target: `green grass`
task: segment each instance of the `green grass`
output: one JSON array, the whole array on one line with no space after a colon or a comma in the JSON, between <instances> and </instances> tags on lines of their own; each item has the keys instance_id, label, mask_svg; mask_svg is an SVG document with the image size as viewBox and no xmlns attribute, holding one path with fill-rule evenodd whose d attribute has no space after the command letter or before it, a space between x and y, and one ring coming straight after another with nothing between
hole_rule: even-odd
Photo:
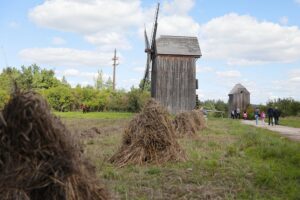
<instances>
[{"instance_id":1,"label":"green grass","mask_svg":"<svg viewBox=\"0 0 300 200\"><path fill-rule=\"evenodd\" d=\"M59 116L63 118L67 118L92 119L125 119L130 118L134 115L133 113L125 112L122 113L118 112L90 112L86 113L78 112L54 112L54 114Z\"/></svg>"},{"instance_id":2,"label":"green grass","mask_svg":"<svg viewBox=\"0 0 300 200\"><path fill-rule=\"evenodd\" d=\"M286 117L284 118L280 118L279 122L280 124L280 125L293 127L298 128L300 128L300 117Z\"/></svg>"},{"instance_id":3,"label":"green grass","mask_svg":"<svg viewBox=\"0 0 300 200\"><path fill-rule=\"evenodd\" d=\"M120 126L121 120L99 120L92 123L102 124L103 129L110 130L106 133L102 134L88 142L84 143L85 153L96 166L98 175L113 194L120 199L234 199L288 199L295 200L300 199L300 143L288 140L271 131L251 126L243 125L238 121L223 119L208 119L209 127L198 134L197 138L185 138L179 139L179 143L186 152L188 157L188 161L176 163L172 162L160 165L154 165L140 166L132 165L121 168L115 167L107 161L119 147L123 130ZM73 124L76 119L65 119ZM128 124L128 119L124 121L123 125Z\"/></svg>"}]
</instances>

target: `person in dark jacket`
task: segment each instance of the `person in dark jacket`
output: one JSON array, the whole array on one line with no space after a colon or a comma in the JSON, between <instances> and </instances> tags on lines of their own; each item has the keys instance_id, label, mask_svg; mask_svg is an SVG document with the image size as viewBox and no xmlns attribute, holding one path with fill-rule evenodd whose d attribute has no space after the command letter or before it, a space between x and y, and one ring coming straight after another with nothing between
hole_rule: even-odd
<instances>
[{"instance_id":1,"label":"person in dark jacket","mask_svg":"<svg viewBox=\"0 0 300 200\"><path fill-rule=\"evenodd\" d=\"M273 108L269 107L271 108L268 108L267 112L268 118L268 123L270 126L271 122L273 127L273 122L274 112Z\"/></svg>"},{"instance_id":2,"label":"person in dark jacket","mask_svg":"<svg viewBox=\"0 0 300 200\"><path fill-rule=\"evenodd\" d=\"M279 125L279 122L280 112L276 106L273 112L273 114L275 121L275 125Z\"/></svg>"},{"instance_id":3,"label":"person in dark jacket","mask_svg":"<svg viewBox=\"0 0 300 200\"><path fill-rule=\"evenodd\" d=\"M258 121L260 117L260 111L258 107L256 107L254 112L255 122L256 120L256 125L258 125Z\"/></svg>"}]
</instances>

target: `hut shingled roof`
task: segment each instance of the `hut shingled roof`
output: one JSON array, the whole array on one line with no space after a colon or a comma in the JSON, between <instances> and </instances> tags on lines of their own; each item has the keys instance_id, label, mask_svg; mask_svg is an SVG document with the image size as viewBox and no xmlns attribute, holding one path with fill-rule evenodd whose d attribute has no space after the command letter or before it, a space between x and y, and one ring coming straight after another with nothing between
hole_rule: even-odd
<instances>
[{"instance_id":1,"label":"hut shingled roof","mask_svg":"<svg viewBox=\"0 0 300 200\"><path fill-rule=\"evenodd\" d=\"M197 58L199 58L202 56L198 40L198 38L197 37L177 36L163 35L161 36L156 41L156 50L158 55L176 55L193 56Z\"/></svg>"},{"instance_id":2,"label":"hut shingled roof","mask_svg":"<svg viewBox=\"0 0 300 200\"><path fill-rule=\"evenodd\" d=\"M229 95L236 94L240 92L241 91L243 91L250 94L249 92L242 84L238 83L239 84L236 84L230 92Z\"/></svg>"}]
</instances>

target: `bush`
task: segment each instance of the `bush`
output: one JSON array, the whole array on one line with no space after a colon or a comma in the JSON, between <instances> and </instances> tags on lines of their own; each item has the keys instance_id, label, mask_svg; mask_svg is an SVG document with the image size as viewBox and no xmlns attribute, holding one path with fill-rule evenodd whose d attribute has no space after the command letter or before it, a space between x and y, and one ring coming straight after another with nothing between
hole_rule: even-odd
<instances>
[{"instance_id":1,"label":"bush","mask_svg":"<svg viewBox=\"0 0 300 200\"><path fill-rule=\"evenodd\" d=\"M51 88L45 91L45 94L49 103L52 107L54 109L58 111L62 111L62 112L74 110L73 109L74 102L74 98L69 87L63 86L59 86L57 87Z\"/></svg>"},{"instance_id":2,"label":"bush","mask_svg":"<svg viewBox=\"0 0 300 200\"><path fill-rule=\"evenodd\" d=\"M146 91L143 91L139 89L132 87L130 92L128 94L128 111L133 112L138 112L142 109L146 102L150 97L150 93Z\"/></svg>"},{"instance_id":3,"label":"bush","mask_svg":"<svg viewBox=\"0 0 300 200\"><path fill-rule=\"evenodd\" d=\"M246 111L248 115L248 119L253 120L255 119L254 113L254 109L253 105L249 105L246 110Z\"/></svg>"}]
</instances>

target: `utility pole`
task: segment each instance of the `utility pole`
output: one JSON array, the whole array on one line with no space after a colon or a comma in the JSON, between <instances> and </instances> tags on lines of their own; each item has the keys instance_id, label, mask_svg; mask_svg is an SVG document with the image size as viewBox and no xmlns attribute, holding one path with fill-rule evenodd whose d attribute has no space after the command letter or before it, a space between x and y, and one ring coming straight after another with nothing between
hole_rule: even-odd
<instances>
[{"instance_id":1,"label":"utility pole","mask_svg":"<svg viewBox=\"0 0 300 200\"><path fill-rule=\"evenodd\" d=\"M116 70L116 66L119 64L117 63L118 57L116 55L116 48L114 51L114 57L112 58L113 62L113 90L115 90L116 82L115 74Z\"/></svg>"}]
</instances>

